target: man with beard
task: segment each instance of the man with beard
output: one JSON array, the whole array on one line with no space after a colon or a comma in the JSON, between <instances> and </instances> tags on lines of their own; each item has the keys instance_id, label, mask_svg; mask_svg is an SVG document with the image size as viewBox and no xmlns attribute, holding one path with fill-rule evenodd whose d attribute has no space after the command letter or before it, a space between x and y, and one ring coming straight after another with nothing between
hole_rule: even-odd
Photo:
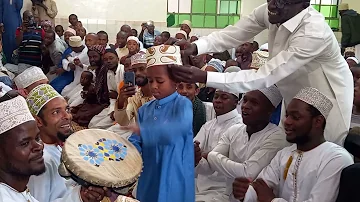
<instances>
[{"instance_id":1,"label":"man with beard","mask_svg":"<svg viewBox=\"0 0 360 202\"><path fill-rule=\"evenodd\" d=\"M146 71L146 60L145 53L139 52L131 57L131 70L135 73L136 83L137 87L126 84L121 88L115 106L115 112L114 116L117 123L121 126L126 126L137 122L138 113L138 109L143 105L149 101L154 99L151 92L149 87L148 82ZM117 124L113 127L119 127Z\"/></svg>"},{"instance_id":2,"label":"man with beard","mask_svg":"<svg viewBox=\"0 0 360 202\"><path fill-rule=\"evenodd\" d=\"M294 144L278 152L269 165L262 170L256 180L245 178L237 178L233 184L233 193L235 198L247 202L275 202L298 201L335 202L339 188L340 177L342 170L353 163L351 156L345 149L333 143L326 141L324 137L324 131L326 124L326 120L333 106L331 100L315 88L308 87L301 90L292 100L289 104L286 111L286 117L284 124L287 141Z\"/></svg>"},{"instance_id":3,"label":"man with beard","mask_svg":"<svg viewBox=\"0 0 360 202\"><path fill-rule=\"evenodd\" d=\"M311 0L268 0L266 4L257 7L249 16L245 16L233 26L229 26L224 29L201 38L190 45L185 42L179 42L185 48L183 58L192 54L202 54L208 52L220 52L243 44L251 39L264 30L268 28L269 54L269 59L263 67L258 70L251 70L225 74L210 72L204 72L195 67L174 66L173 71L176 79L188 83L194 82L206 83L206 86L218 89L235 91L242 93L271 86L276 84L284 99L282 115L285 115L285 108L300 89L307 87L312 87L316 88L332 100L333 107L327 120L327 124L325 135L326 140L342 145L349 131L351 118L353 95L353 84L348 66L344 58L341 54L338 42L331 29L324 19L323 15L314 9L310 4Z\"/></svg>"},{"instance_id":4,"label":"man with beard","mask_svg":"<svg viewBox=\"0 0 360 202\"><path fill-rule=\"evenodd\" d=\"M41 138L41 132L38 128L33 116L30 112L25 100L14 91L10 91L0 99L0 110L3 112L0 116L1 123L0 128L0 202L7 202L11 201L22 202L38 202L38 200L27 187L30 176L37 178L44 175L48 172L47 159L50 157L46 155L46 150L43 154L44 145ZM78 202L89 202L100 201L105 195L109 195L105 189L93 187L86 188L78 186L69 193L63 196L63 198L58 198L57 202L65 202L69 201ZM60 187L52 187L51 191L55 191ZM38 199L42 202L46 202L51 200L46 200ZM41 191L47 192L49 187ZM37 186L37 189L41 189L41 186ZM39 185L42 182L38 181ZM99 199L94 201L94 198Z\"/></svg>"},{"instance_id":5,"label":"man with beard","mask_svg":"<svg viewBox=\"0 0 360 202\"><path fill-rule=\"evenodd\" d=\"M88 127L90 128L107 129L113 126L115 122L114 113L115 103L118 96L118 88L119 84L123 79L123 66L119 63L119 59L117 54L114 49L106 49L103 58L103 64L107 70L106 74L107 74L106 78L108 91L108 98L110 98L110 105L95 116L91 120Z\"/></svg>"},{"instance_id":6,"label":"man with beard","mask_svg":"<svg viewBox=\"0 0 360 202\"><path fill-rule=\"evenodd\" d=\"M288 145L285 140L285 136L280 127L270 122L270 118L272 113L280 102L282 101L282 97L279 91L274 85L268 88L247 92L242 99L241 108L243 123L236 124L226 129L223 134L213 146L212 144L213 149L208 153L206 160L202 160L202 164L201 168L202 172L208 172L209 178L213 178L218 175L226 177L226 190L217 192L211 189L204 191L204 193L212 193L214 197L221 201L229 201L232 191L232 184L236 177L255 178L261 171L264 167L268 165L277 152ZM211 182L207 186L212 188ZM214 107L216 106L214 101Z\"/></svg>"},{"instance_id":7,"label":"man with beard","mask_svg":"<svg viewBox=\"0 0 360 202\"><path fill-rule=\"evenodd\" d=\"M51 85L43 84L36 87L31 91L26 99L30 110L37 122L38 127L40 130L40 137L44 144L44 154L46 169L46 171L43 175L31 177L28 185L31 193L38 201L50 201L62 197L69 190L66 186L66 180L57 173L53 173L53 171L57 171L57 168L60 164L61 153L62 149L61 146L68 136L70 136L73 132L71 124L72 117L69 111L69 106L65 99L50 86Z\"/></svg>"}]
</instances>

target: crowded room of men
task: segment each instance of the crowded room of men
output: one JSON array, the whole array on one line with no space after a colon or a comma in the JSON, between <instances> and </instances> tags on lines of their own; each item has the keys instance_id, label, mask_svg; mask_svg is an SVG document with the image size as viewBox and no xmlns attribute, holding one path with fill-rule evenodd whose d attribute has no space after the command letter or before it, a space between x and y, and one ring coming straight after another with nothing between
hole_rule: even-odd
<instances>
[{"instance_id":1,"label":"crowded room of men","mask_svg":"<svg viewBox=\"0 0 360 202\"><path fill-rule=\"evenodd\" d=\"M360 3L356 0L131 0L0 0L0 202L360 202L360 87Z\"/></svg>"}]
</instances>

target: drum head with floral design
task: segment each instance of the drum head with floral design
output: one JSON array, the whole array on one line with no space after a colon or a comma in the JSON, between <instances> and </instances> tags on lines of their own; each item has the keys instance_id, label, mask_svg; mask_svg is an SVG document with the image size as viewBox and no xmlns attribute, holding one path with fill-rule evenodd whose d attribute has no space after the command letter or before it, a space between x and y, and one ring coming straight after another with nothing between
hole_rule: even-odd
<instances>
[{"instance_id":1,"label":"drum head with floral design","mask_svg":"<svg viewBox=\"0 0 360 202\"><path fill-rule=\"evenodd\" d=\"M63 148L62 156L61 160L64 168L71 173L82 180L94 185L109 187L114 188L123 187L133 183L137 180L141 172L143 163L140 155L136 148L127 140L112 132L106 130L96 129L84 129L73 134L67 139Z\"/></svg>"}]
</instances>

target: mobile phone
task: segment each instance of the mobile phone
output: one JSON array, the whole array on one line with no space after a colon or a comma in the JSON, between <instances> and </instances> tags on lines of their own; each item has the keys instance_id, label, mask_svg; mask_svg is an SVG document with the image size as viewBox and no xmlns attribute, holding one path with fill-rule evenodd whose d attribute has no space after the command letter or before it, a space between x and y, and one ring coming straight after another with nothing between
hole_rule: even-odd
<instances>
[{"instance_id":1,"label":"mobile phone","mask_svg":"<svg viewBox=\"0 0 360 202\"><path fill-rule=\"evenodd\" d=\"M127 84L132 85L130 86L135 86L135 73L133 72L125 72L124 75L124 83Z\"/></svg>"}]
</instances>

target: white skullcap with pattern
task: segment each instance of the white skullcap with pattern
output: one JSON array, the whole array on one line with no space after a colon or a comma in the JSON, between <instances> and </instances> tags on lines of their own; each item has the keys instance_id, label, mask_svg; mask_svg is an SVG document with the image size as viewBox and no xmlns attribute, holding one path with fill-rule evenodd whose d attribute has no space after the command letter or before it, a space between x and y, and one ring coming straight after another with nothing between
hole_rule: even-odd
<instances>
[{"instance_id":1,"label":"white skullcap with pattern","mask_svg":"<svg viewBox=\"0 0 360 202\"><path fill-rule=\"evenodd\" d=\"M38 81L46 79L47 81L48 79L44 73L43 72L41 68L34 66L27 69L20 74L16 77L15 76L14 81L17 87L20 88L26 88Z\"/></svg>"},{"instance_id":2,"label":"white skullcap with pattern","mask_svg":"<svg viewBox=\"0 0 360 202\"><path fill-rule=\"evenodd\" d=\"M269 100L275 108L279 105L283 98L278 88L274 85L273 85L268 88L260 89L258 90L263 93Z\"/></svg>"},{"instance_id":3,"label":"white skullcap with pattern","mask_svg":"<svg viewBox=\"0 0 360 202\"><path fill-rule=\"evenodd\" d=\"M31 113L30 112L27 104L25 100L26 99L21 96L17 96L17 97L11 99L0 103L0 111L1 109L0 118L0 135L26 122L30 121L35 120Z\"/></svg>"},{"instance_id":4,"label":"white skullcap with pattern","mask_svg":"<svg viewBox=\"0 0 360 202\"><path fill-rule=\"evenodd\" d=\"M306 87L306 88L301 89L298 93L294 98L302 101L314 107L326 118L327 118L333 106L333 105L330 99L318 90L315 88L310 87Z\"/></svg>"}]
</instances>

